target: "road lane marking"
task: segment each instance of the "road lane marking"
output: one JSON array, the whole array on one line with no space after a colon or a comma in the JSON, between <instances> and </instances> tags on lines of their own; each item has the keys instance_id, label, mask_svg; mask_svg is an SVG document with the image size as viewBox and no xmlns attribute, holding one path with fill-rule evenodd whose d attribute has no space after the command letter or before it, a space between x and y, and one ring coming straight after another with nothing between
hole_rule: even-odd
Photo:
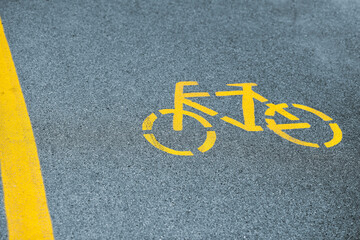
<instances>
[{"instance_id":1,"label":"road lane marking","mask_svg":"<svg viewBox=\"0 0 360 240\"><path fill-rule=\"evenodd\" d=\"M54 239L51 220L47 205L46 197L36 145L30 121L13 60L11 54L5 35L1 20L0 18L0 150L1 172L4 196L4 201L8 227L9 240L38 239L36 240L49 239Z\"/></svg>"}]
</instances>

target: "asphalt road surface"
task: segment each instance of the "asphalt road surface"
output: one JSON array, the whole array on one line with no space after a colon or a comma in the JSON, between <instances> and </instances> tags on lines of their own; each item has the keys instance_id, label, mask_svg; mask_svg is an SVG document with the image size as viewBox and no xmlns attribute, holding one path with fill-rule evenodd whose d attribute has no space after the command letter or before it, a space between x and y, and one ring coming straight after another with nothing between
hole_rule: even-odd
<instances>
[{"instance_id":1,"label":"asphalt road surface","mask_svg":"<svg viewBox=\"0 0 360 240\"><path fill-rule=\"evenodd\" d=\"M55 239L315 239L360 239L360 0L289 1L284 0L242 1L148 1L84 0L74 1L36 0L30 1L0 0L0 14L26 102L36 141ZM183 131L172 131L172 114L159 114L159 109L174 109L175 84L182 81L197 81L199 86L184 86L184 92L208 92L210 96L190 99L219 113L212 116L188 106L183 109L200 115L209 122L216 133L216 141L213 147L203 153L197 150L207 136L207 130L194 117L184 116ZM320 148L305 146L289 141L268 128L265 113L269 104L288 103L287 110L303 122L311 123L311 128L283 131L296 139L319 144ZM248 131L222 121L221 117L228 116L244 123L243 96L215 96L215 92L240 90L229 83L257 83L252 89L269 101L263 103L255 100L255 124L262 127L263 131ZM329 149L323 145L334 137L330 124L311 112L294 107L293 103L308 106L329 116L341 129L342 141ZM175 155L153 146L143 135L150 131L163 146L180 151L192 151L194 156ZM0 240L8 239L7 224L1 188L0 193ZM153 112L158 117L151 130L143 130L143 122ZM277 112L273 118L278 123L293 123Z\"/></svg>"}]
</instances>

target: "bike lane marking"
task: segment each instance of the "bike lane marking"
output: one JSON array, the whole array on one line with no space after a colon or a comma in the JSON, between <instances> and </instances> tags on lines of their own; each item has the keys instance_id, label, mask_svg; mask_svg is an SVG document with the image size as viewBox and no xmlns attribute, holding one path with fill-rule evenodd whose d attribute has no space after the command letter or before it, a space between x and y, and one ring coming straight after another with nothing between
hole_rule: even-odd
<instances>
[{"instance_id":1,"label":"bike lane marking","mask_svg":"<svg viewBox=\"0 0 360 240\"><path fill-rule=\"evenodd\" d=\"M0 152L1 174L3 187L5 211L7 220L9 240L30 239L54 239L51 220L47 205L45 190L35 141L30 120L14 64L4 31L2 23L0 18Z\"/></svg>"},{"instance_id":2,"label":"bike lane marking","mask_svg":"<svg viewBox=\"0 0 360 240\"><path fill-rule=\"evenodd\" d=\"M184 93L184 86L191 86L198 85L199 82L191 81L176 82L174 100L174 109L162 109L158 111L163 115L173 113L173 131L182 131L183 127L183 116L186 115L191 117L198 121L206 128L211 128L212 126L206 119L193 112L184 110L184 105L186 105L211 116L216 116L218 112L187 99L194 97L208 97L211 95L207 92L196 92ZM255 108L254 99L263 103L268 101L266 98L253 91L252 87L258 85L255 83L235 83L233 84L225 84L228 86L241 87L243 90L231 91L218 91L214 94L219 97L242 95L242 105L244 124L226 115L220 119L246 131L256 132L263 131L263 128L255 124ZM282 124L276 123L274 119L266 118L267 127L279 136L289 141L299 145L316 148L320 148L319 144L300 140L291 136L282 130L305 129L312 127L309 123L297 122ZM277 104L267 103L268 108L265 113L265 116L274 117L277 113L292 121L299 121L300 119L287 111L288 106L285 102ZM180 151L169 148L157 141L154 134L144 134L145 139L155 147L165 152L175 155L180 155L193 156L192 151ZM334 146L341 142L342 138L342 132L337 123L328 123L333 133L333 137L330 141L323 143L325 147L329 148ZM214 146L216 139L216 132L208 130L206 140L197 150L204 153L209 150ZM309 112L317 116L326 122L334 120L332 118L317 110L304 105L296 104L292 104L293 107ZM158 118L153 112L144 120L142 130L151 132L154 121Z\"/></svg>"}]
</instances>

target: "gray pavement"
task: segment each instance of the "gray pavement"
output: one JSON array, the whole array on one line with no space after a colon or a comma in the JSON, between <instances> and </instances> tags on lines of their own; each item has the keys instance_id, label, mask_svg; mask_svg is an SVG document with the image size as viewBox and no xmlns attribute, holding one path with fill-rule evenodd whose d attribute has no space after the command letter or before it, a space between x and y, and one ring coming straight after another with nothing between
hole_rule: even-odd
<instances>
[{"instance_id":1,"label":"gray pavement","mask_svg":"<svg viewBox=\"0 0 360 240\"><path fill-rule=\"evenodd\" d=\"M51 0L17 1L0 0L0 13L27 104L35 135L56 239L356 239L360 239L360 150L359 146L360 120L360 0L301 1L118 1L112 0L90 1ZM212 149L203 154L198 153L193 157L174 156L156 149L143 137L142 122L151 113L163 108L173 108L174 87L178 81L198 81L200 86L186 87L187 91L208 91L212 97L193 100L220 112L242 119L241 96L217 98L213 92L233 89L224 84L254 82L259 85L253 89L273 103L298 103L318 109L333 118L343 131L343 141L332 148L316 149L297 145L283 139L265 127L264 104L256 103L256 122L264 128L264 132L248 132L197 112L212 123L217 134L217 141ZM190 118L185 118L184 131L173 135L170 117L166 116L156 121L153 132L164 145L180 149L197 145L205 137L205 129ZM303 111L292 109L302 119L314 122L314 128L296 133L299 138L320 141L329 137L329 126ZM1 196L0 205L0 239L7 239L5 215Z\"/></svg>"}]
</instances>

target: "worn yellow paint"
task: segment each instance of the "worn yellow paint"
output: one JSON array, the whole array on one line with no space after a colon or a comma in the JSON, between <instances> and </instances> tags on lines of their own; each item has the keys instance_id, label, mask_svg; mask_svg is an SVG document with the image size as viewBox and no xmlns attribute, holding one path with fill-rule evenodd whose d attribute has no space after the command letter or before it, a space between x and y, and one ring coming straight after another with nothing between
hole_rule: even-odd
<instances>
[{"instance_id":1,"label":"worn yellow paint","mask_svg":"<svg viewBox=\"0 0 360 240\"><path fill-rule=\"evenodd\" d=\"M157 141L155 136L152 134L146 133L148 134L144 134L145 139L155 147L163 151L174 155L191 156L194 154L190 151L181 151L172 149L167 147L163 145ZM207 135L204 143L197 149L201 152L205 152L212 148L215 143L216 139L216 135L215 131L207 131ZM188 111L182 110L181 113L182 115L186 115L193 118L199 122L203 127L207 128L211 128L212 126L206 119L197 114ZM142 127L143 130L147 131L151 130L155 120L157 119L156 115L152 112L144 121ZM158 111L163 115L170 114L176 114L176 109L162 109Z\"/></svg>"},{"instance_id":2,"label":"worn yellow paint","mask_svg":"<svg viewBox=\"0 0 360 240\"><path fill-rule=\"evenodd\" d=\"M294 121L299 120L299 118L290 113L283 109L288 108L288 105L285 103L276 104L269 103L271 104L266 104L269 108L266 110L265 115L270 116L274 116L276 112L277 112L283 116L289 119L290 120Z\"/></svg>"},{"instance_id":3,"label":"worn yellow paint","mask_svg":"<svg viewBox=\"0 0 360 240\"><path fill-rule=\"evenodd\" d=\"M296 129L303 129L312 127L307 123L302 123L282 124L276 124L276 122L272 119L265 119L268 125L267 126L269 129L273 131L280 136L285 139L296 144L310 147L319 148L319 145L315 143L308 142L297 139L293 137L292 137L284 132L283 131L283 130Z\"/></svg>"},{"instance_id":4,"label":"worn yellow paint","mask_svg":"<svg viewBox=\"0 0 360 240\"><path fill-rule=\"evenodd\" d=\"M149 115L144 121L142 126L142 130L152 130L153 124L154 122L157 118L157 116L153 113Z\"/></svg>"},{"instance_id":5,"label":"worn yellow paint","mask_svg":"<svg viewBox=\"0 0 360 240\"><path fill-rule=\"evenodd\" d=\"M342 132L338 124L334 123L331 123L329 124L334 134L333 135L333 139L328 142L324 143L324 145L328 148L332 147L336 145L341 142L342 138Z\"/></svg>"},{"instance_id":6,"label":"worn yellow paint","mask_svg":"<svg viewBox=\"0 0 360 240\"><path fill-rule=\"evenodd\" d=\"M192 112L183 110L182 113L182 115L186 115L191 117L195 119L201 123L205 128L209 128L213 126L204 118L199 115ZM176 112L176 109L163 109L159 110L159 112L164 115L173 113L175 116Z\"/></svg>"},{"instance_id":7,"label":"worn yellow paint","mask_svg":"<svg viewBox=\"0 0 360 240\"><path fill-rule=\"evenodd\" d=\"M173 128L176 131L182 131L183 127L183 117L184 113L183 106L187 105L205 113L211 116L214 116L218 114L217 112L213 110L203 106L188 99L186 98L195 97L210 97L209 93L205 92L200 92L184 93L183 90L184 86L190 86L197 85L199 84L195 81L186 81L182 82L177 83L175 88L174 105Z\"/></svg>"},{"instance_id":8,"label":"worn yellow paint","mask_svg":"<svg viewBox=\"0 0 360 240\"><path fill-rule=\"evenodd\" d=\"M243 129L246 130L246 126L242 123L234 119L227 116L225 116L220 119L235 126Z\"/></svg>"},{"instance_id":9,"label":"worn yellow paint","mask_svg":"<svg viewBox=\"0 0 360 240\"><path fill-rule=\"evenodd\" d=\"M155 147L163 151L174 155L189 156L193 156L193 153L190 151L180 151L169 148L159 143L156 139L154 135L155 134L144 134L144 136L147 140L148 141Z\"/></svg>"},{"instance_id":10,"label":"worn yellow paint","mask_svg":"<svg viewBox=\"0 0 360 240\"><path fill-rule=\"evenodd\" d=\"M330 121L333 119L331 118L325 114L317 110L304 105L296 104L291 104L295 107L303 110L308 111L316 115L322 119L322 120L326 121Z\"/></svg>"},{"instance_id":11,"label":"worn yellow paint","mask_svg":"<svg viewBox=\"0 0 360 240\"><path fill-rule=\"evenodd\" d=\"M251 88L258 85L254 83L235 83L226 85L229 86L241 87L243 89L240 91L223 91L215 92L216 96L229 96L242 95L242 107L244 119L244 124L240 124L234 125L242 128L247 131L263 131L261 126L256 125L255 120L255 112L254 99L255 99L261 102L265 102L268 101L266 98L255 92ZM232 119L231 121L226 121L231 119L226 116L223 120L233 124L237 120Z\"/></svg>"},{"instance_id":12,"label":"worn yellow paint","mask_svg":"<svg viewBox=\"0 0 360 240\"><path fill-rule=\"evenodd\" d=\"M197 149L201 152L205 152L212 148L215 143L216 139L216 135L215 131L207 131L207 136L205 142Z\"/></svg>"},{"instance_id":13,"label":"worn yellow paint","mask_svg":"<svg viewBox=\"0 0 360 240\"><path fill-rule=\"evenodd\" d=\"M27 239L31 240L54 239L53 234L52 225L48 209L39 160L31 125L26 106L8 45L0 18L0 150L1 172L3 186L5 209L7 219L9 240L22 240Z\"/></svg>"},{"instance_id":14,"label":"worn yellow paint","mask_svg":"<svg viewBox=\"0 0 360 240\"><path fill-rule=\"evenodd\" d=\"M323 144L328 148L332 147L334 146L341 142L342 138L342 132L340 128L337 123L330 123L329 125L333 132L333 138L329 141ZM317 110L304 105L297 104L293 104L294 107L310 112L321 118L322 120L327 121L332 121L333 119L325 114Z\"/></svg>"},{"instance_id":15,"label":"worn yellow paint","mask_svg":"<svg viewBox=\"0 0 360 240\"><path fill-rule=\"evenodd\" d=\"M198 85L197 81L185 81L176 83L174 99L174 109L162 109L158 111L163 115L168 114L173 114L173 130L178 131L182 131L183 127L183 119L184 115L190 116L202 124L206 128L211 128L212 126L205 118L195 113L184 110L184 105L187 105L211 116L216 116L218 112L190 100L187 98L200 97L208 97L211 95L206 92L192 92L184 93L184 87ZM255 100L263 103L269 101L251 88L258 85L255 83L234 83L226 85L233 87L240 87L242 90L222 91L218 91L214 94L219 97L226 96L233 96L242 95L242 99L243 123L227 116L222 117L221 120L247 131L264 131L261 126L256 125L255 116ZM267 123L267 127L275 133L287 140L296 144L310 147L319 148L319 144L300 140L295 138L284 132L284 130L299 129L304 129L312 127L309 123L305 123L299 122L283 124L277 124L274 119L265 119ZM288 105L284 103L277 104L267 103L268 108L265 113L266 116L273 116L277 113L292 121L299 121L300 119L287 111ZM152 145L161 150L176 155L194 155L189 151L178 151L164 146L158 142L153 134L144 134L145 137ZM329 123L333 133L333 138L324 144L328 149L342 141L342 131L336 123ZM216 139L216 135L215 131L207 131L207 136L205 142L197 149L201 152L206 152L214 146ZM311 112L325 121L330 121L333 119L318 110L299 104L291 104L296 108ZM157 118L153 112L143 121L143 130L152 130L153 123Z\"/></svg>"}]
</instances>

